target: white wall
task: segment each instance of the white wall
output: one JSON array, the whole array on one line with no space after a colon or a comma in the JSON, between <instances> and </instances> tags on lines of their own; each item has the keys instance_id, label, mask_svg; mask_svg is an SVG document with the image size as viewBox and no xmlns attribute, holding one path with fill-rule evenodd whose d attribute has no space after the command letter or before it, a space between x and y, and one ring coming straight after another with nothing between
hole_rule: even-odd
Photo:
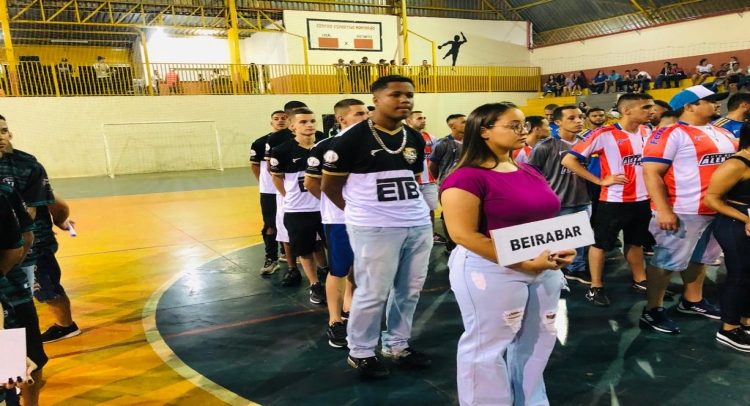
<instances>
[{"instance_id":1,"label":"white wall","mask_svg":"<svg viewBox=\"0 0 750 406\"><path fill-rule=\"evenodd\" d=\"M106 158L101 124L110 123L195 120L214 120L220 134L225 168L248 166L249 143L269 130L270 114L292 99L305 102L318 114L330 113L335 103L345 96L339 95L263 95L259 96L209 96L26 98L0 99L0 109L8 120L14 139L14 145L35 155L44 164L51 178L90 176L102 176L106 174ZM448 93L442 94L416 94L415 107L424 112L428 119L428 131L439 137L449 132L444 120L450 114L459 113L468 114L474 108L484 103L508 101L524 105L527 99L535 97L535 93ZM371 96L356 95L366 103L371 104ZM140 143L134 143L132 148L149 148Z\"/></svg>"},{"instance_id":2,"label":"white wall","mask_svg":"<svg viewBox=\"0 0 750 406\"><path fill-rule=\"evenodd\" d=\"M207 64L227 64L231 63L228 41L226 38L218 38L207 36L185 37L171 37L162 32L155 32L147 40L147 44L150 62L153 63L184 63Z\"/></svg>"},{"instance_id":3,"label":"white wall","mask_svg":"<svg viewBox=\"0 0 750 406\"><path fill-rule=\"evenodd\" d=\"M301 42L301 40L282 33L276 33L261 32L253 34L250 38L241 39L240 44L241 63L246 64L253 63L260 64L289 64L288 45L288 41L297 41ZM270 29L272 27L265 27Z\"/></svg>"},{"instance_id":4,"label":"white wall","mask_svg":"<svg viewBox=\"0 0 750 406\"><path fill-rule=\"evenodd\" d=\"M535 49L531 56L531 63L542 68L542 74L579 70L644 62L746 49L750 48L747 27L750 22L750 16L735 13L717 17L701 19L598 38Z\"/></svg>"},{"instance_id":5,"label":"white wall","mask_svg":"<svg viewBox=\"0 0 750 406\"><path fill-rule=\"evenodd\" d=\"M339 57L346 61L353 60L359 62L363 56L367 56L370 62L376 63L380 58L390 60L395 59L400 60L399 51L399 30L397 17L382 15L369 15L349 13L333 13L284 10L284 24L287 31L297 35L307 37L307 19L322 19L348 21L381 22L382 52L344 51L320 50L309 50L309 63L323 65L336 63ZM304 63L302 40L295 38L288 38L288 46L289 64L300 64Z\"/></svg>"},{"instance_id":6,"label":"white wall","mask_svg":"<svg viewBox=\"0 0 750 406\"><path fill-rule=\"evenodd\" d=\"M530 66L530 51L526 48L527 40L527 22L488 21L438 18L410 17L408 21L408 29L435 42L438 46L454 39L454 35L458 35L463 31L468 42L460 46L457 61L457 66ZM432 63L432 56L430 43L412 34L409 38L409 43L411 64L418 64L425 59ZM438 65L451 65L452 61L450 55L447 59L442 59L450 49L450 45L437 51Z\"/></svg>"}]
</instances>

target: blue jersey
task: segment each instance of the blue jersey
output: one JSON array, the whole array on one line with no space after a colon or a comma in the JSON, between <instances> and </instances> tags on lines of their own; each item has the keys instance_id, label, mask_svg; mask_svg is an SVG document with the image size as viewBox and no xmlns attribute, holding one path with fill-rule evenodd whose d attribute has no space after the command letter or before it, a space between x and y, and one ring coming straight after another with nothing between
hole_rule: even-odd
<instances>
[{"instance_id":1,"label":"blue jersey","mask_svg":"<svg viewBox=\"0 0 750 406\"><path fill-rule=\"evenodd\" d=\"M711 123L714 125L725 129L731 132L736 138L740 138L740 129L745 122L733 120L726 117L723 117Z\"/></svg>"},{"instance_id":2,"label":"blue jersey","mask_svg":"<svg viewBox=\"0 0 750 406\"><path fill-rule=\"evenodd\" d=\"M551 130L551 134L556 137L559 131L559 126L553 122L550 122L549 125Z\"/></svg>"}]
</instances>

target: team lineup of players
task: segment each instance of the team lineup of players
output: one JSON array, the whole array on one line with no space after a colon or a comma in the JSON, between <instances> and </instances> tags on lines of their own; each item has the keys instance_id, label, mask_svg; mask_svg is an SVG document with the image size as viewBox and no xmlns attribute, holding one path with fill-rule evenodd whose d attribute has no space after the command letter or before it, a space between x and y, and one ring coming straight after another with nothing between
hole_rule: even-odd
<instances>
[{"instance_id":1,"label":"team lineup of players","mask_svg":"<svg viewBox=\"0 0 750 406\"><path fill-rule=\"evenodd\" d=\"M344 99L333 107L341 132L331 139L316 131L316 114L300 102L291 102L271 115L272 132L253 142L250 159L260 187L267 257L260 274L267 275L280 269L279 260L289 262L282 286L298 286L302 280L300 265L310 283L310 302L329 305L329 320L327 334L330 346L350 349L348 362L366 376L381 377L389 373L375 353L384 307L387 315L381 355L415 366L428 366L430 357L407 346L413 313L426 273L430 247L443 238L433 231L434 212L438 207L438 187L460 158L465 115L457 114L447 117L451 135L439 141L425 132L425 116L413 108L413 88L408 79L390 75L375 82L372 86L374 110L369 112L362 100ZM648 303L641 315L641 326L665 333L679 333L679 328L667 315L663 302L674 295L666 289L673 272L680 273L686 288L676 309L681 312L719 319L722 311L702 295L706 264L714 264L722 253L711 233L714 214L703 202L712 170L737 150L735 136L750 113L750 95L737 93L729 101L730 115L720 119L717 102L728 96L696 88L686 89L668 104L645 94L622 95L617 102L620 123L605 126L605 113L600 108L583 112L575 106L549 106L546 117L526 117L527 147L513 152L515 160L537 166L561 201L561 215L585 211L591 215L596 244L580 250L577 260L562 270L566 278L591 285L585 297L598 307L611 305L602 282L605 254L618 244L619 233L623 232L623 252L633 274L632 290L648 295ZM645 267L644 248L654 252L649 265ZM277 241L283 244L284 257L279 257ZM446 251L452 248L448 229Z\"/></svg>"}]
</instances>

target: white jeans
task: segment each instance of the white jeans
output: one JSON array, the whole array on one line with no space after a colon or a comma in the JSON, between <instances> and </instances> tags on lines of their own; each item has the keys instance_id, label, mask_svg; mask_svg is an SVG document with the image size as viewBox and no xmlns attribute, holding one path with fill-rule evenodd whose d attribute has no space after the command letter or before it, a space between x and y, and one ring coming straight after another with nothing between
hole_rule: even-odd
<instances>
[{"instance_id":1,"label":"white jeans","mask_svg":"<svg viewBox=\"0 0 750 406\"><path fill-rule=\"evenodd\" d=\"M449 260L450 282L461 311L465 331L459 340L457 358L458 395L461 406L478 405L549 406L543 379L543 373L556 341L555 321L561 289L566 287L562 272L553 270L545 271L536 277L495 264L467 250L459 245L453 252Z\"/></svg>"}]
</instances>

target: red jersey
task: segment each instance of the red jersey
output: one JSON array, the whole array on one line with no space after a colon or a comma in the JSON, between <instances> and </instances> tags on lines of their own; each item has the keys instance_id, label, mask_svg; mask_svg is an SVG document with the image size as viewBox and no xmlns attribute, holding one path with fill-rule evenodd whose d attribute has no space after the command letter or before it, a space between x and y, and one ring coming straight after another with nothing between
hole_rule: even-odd
<instances>
[{"instance_id":1,"label":"red jersey","mask_svg":"<svg viewBox=\"0 0 750 406\"><path fill-rule=\"evenodd\" d=\"M594 155L598 155L601 171L601 179L614 174L623 173L629 182L625 184L615 184L608 186L602 186L599 201L623 203L643 201L649 199L643 176L641 162L644 144L650 133L650 128L641 125L636 133L630 133L622 129L619 124L613 124L593 131L584 141L575 145L570 153L581 159L585 160Z\"/></svg>"},{"instance_id":2,"label":"red jersey","mask_svg":"<svg viewBox=\"0 0 750 406\"><path fill-rule=\"evenodd\" d=\"M431 154L434 148L437 141L435 137L425 132L422 133L422 134L426 144L425 147L425 157L424 166L422 174L418 180L417 178L418 183L421 184L435 183L435 179L430 173L428 168L428 164L430 160Z\"/></svg>"},{"instance_id":3,"label":"red jersey","mask_svg":"<svg viewBox=\"0 0 750 406\"><path fill-rule=\"evenodd\" d=\"M643 157L643 162L651 162L668 164L669 168L663 177L667 188L669 200L675 213L712 215L716 212L708 208L704 203L705 194L712 174L726 159L736 153L738 145L732 134L726 130L712 125L700 126L693 126L683 122L662 129L653 134L648 140L644 148Z\"/></svg>"},{"instance_id":4,"label":"red jersey","mask_svg":"<svg viewBox=\"0 0 750 406\"><path fill-rule=\"evenodd\" d=\"M530 156L533 148L529 145L525 145L523 148L516 150L513 151L512 155L514 160L519 164L524 163L528 163L529 156Z\"/></svg>"}]
</instances>

